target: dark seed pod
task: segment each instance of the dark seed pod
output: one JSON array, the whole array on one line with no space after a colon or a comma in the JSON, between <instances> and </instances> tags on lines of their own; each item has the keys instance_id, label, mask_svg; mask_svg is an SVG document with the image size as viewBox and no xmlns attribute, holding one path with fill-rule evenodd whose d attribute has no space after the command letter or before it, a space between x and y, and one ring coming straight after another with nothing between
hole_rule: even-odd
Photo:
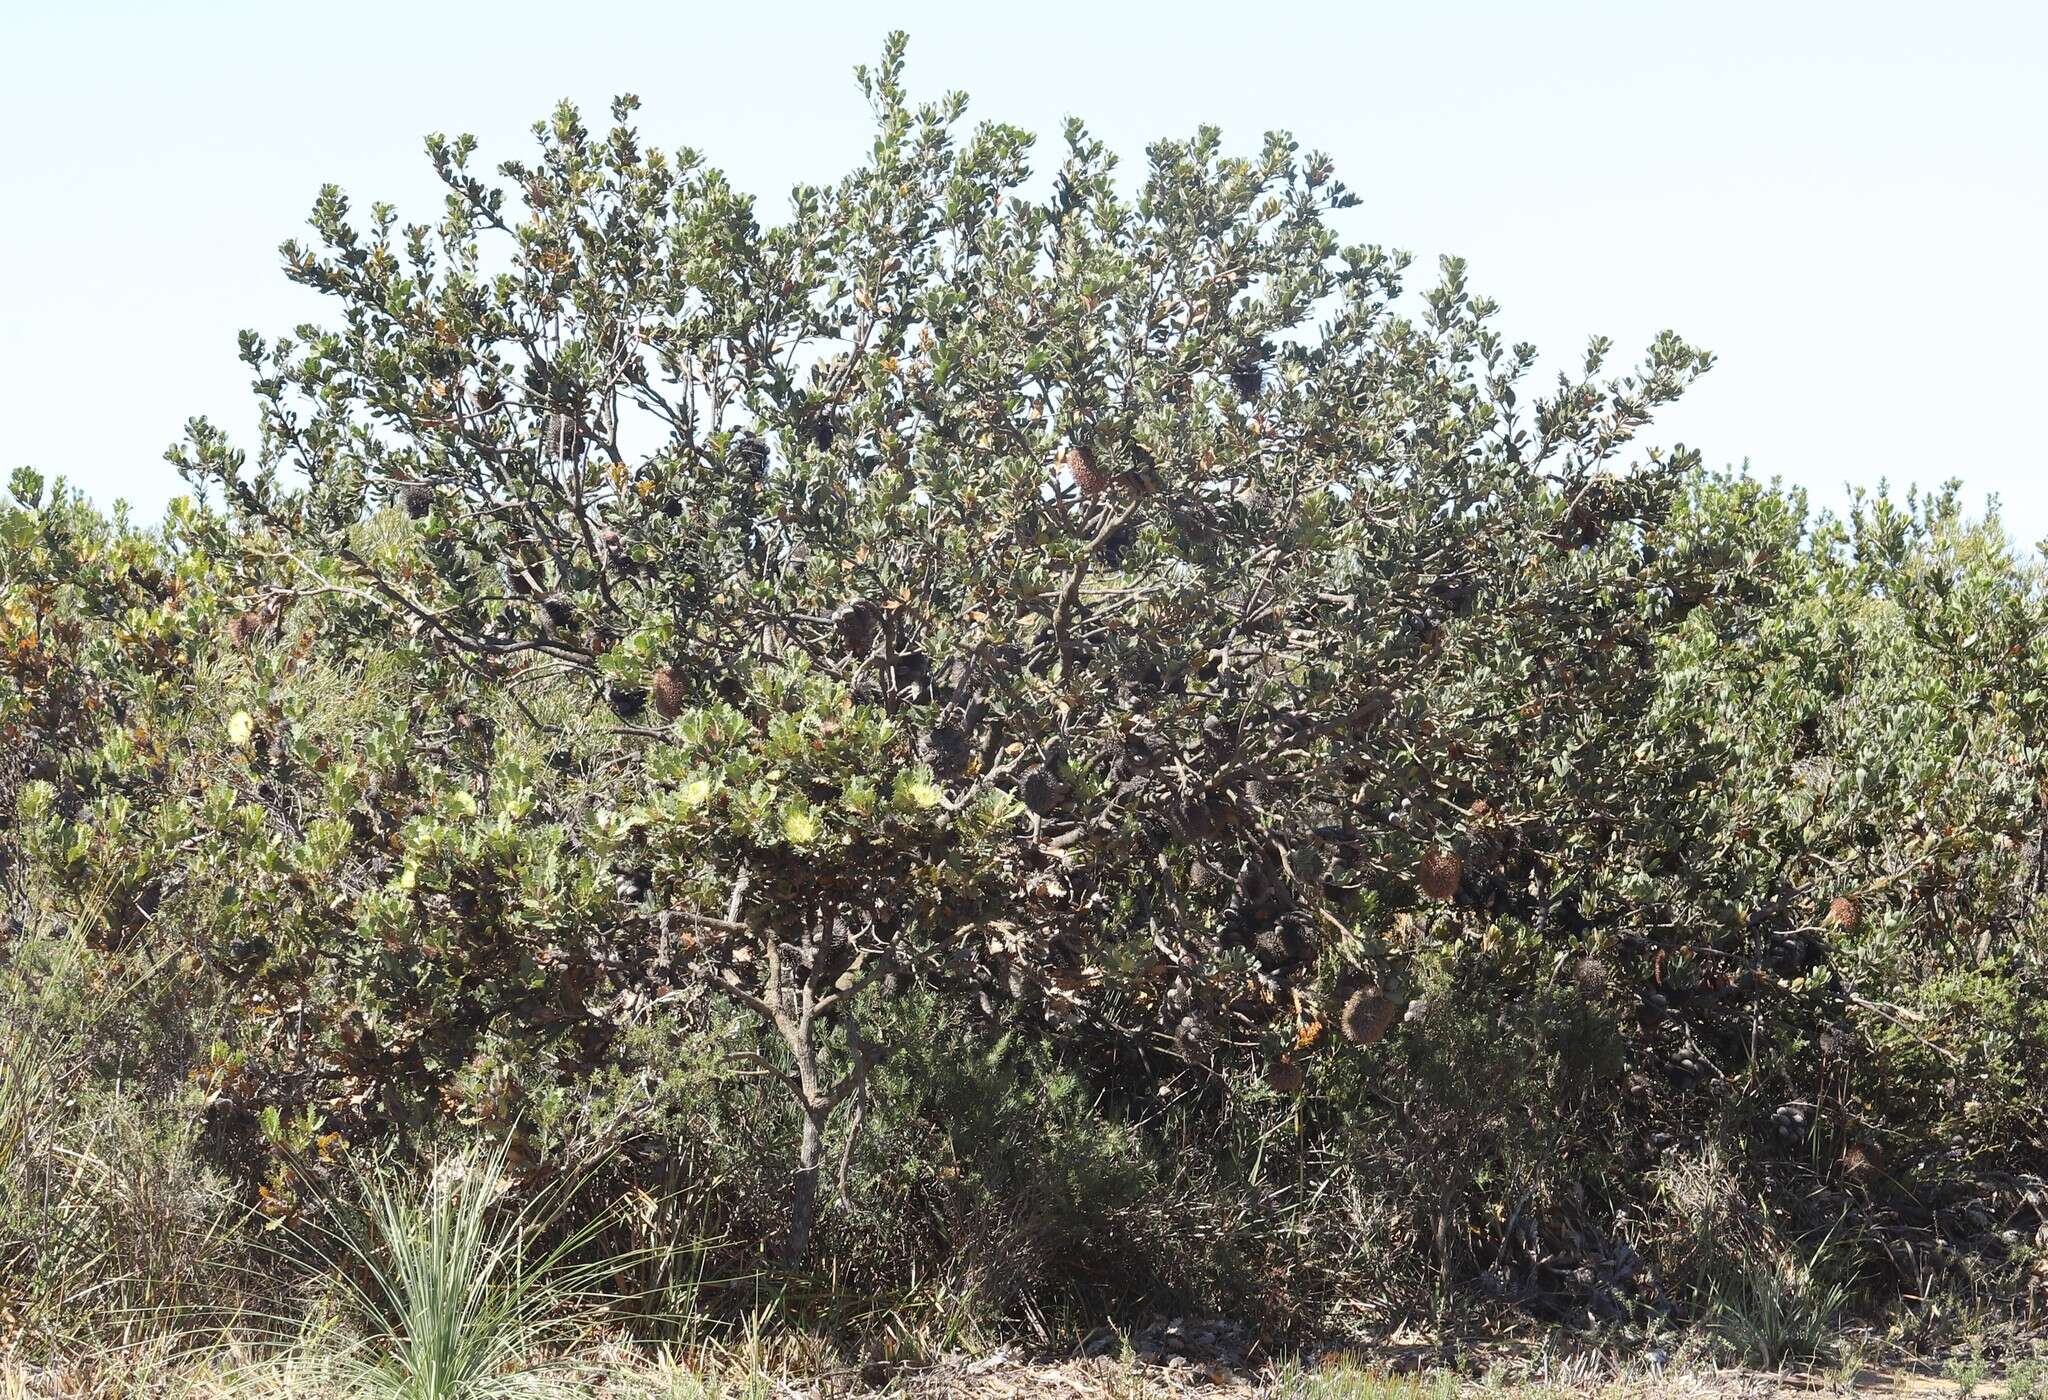
<instances>
[{"instance_id":1,"label":"dark seed pod","mask_svg":"<svg viewBox=\"0 0 2048 1400\"><path fill-rule=\"evenodd\" d=\"M665 719L673 719L679 714L684 706L686 695L682 672L676 666L666 665L656 670L652 679L651 692L657 712Z\"/></svg>"},{"instance_id":2,"label":"dark seed pod","mask_svg":"<svg viewBox=\"0 0 2048 1400\"><path fill-rule=\"evenodd\" d=\"M1301 1067L1290 1059L1283 1059L1266 1068L1264 1081L1276 1093L1287 1095L1299 1093L1304 1085L1304 1075Z\"/></svg>"},{"instance_id":3,"label":"dark seed pod","mask_svg":"<svg viewBox=\"0 0 2048 1400\"><path fill-rule=\"evenodd\" d=\"M645 688L609 684L607 688L606 696L609 706L620 719L630 720L637 717L644 711L649 694Z\"/></svg>"},{"instance_id":4,"label":"dark seed pod","mask_svg":"<svg viewBox=\"0 0 2048 1400\"><path fill-rule=\"evenodd\" d=\"M1229 372L1231 384L1241 399L1247 402L1256 401L1263 390L1265 377L1265 356L1259 349L1248 349L1234 362Z\"/></svg>"},{"instance_id":5,"label":"dark seed pod","mask_svg":"<svg viewBox=\"0 0 2048 1400\"><path fill-rule=\"evenodd\" d=\"M434 495L431 489L422 483L414 483L407 486L403 494L403 502L407 515L414 520L424 519L431 511L434 503Z\"/></svg>"},{"instance_id":6,"label":"dark seed pod","mask_svg":"<svg viewBox=\"0 0 2048 1400\"><path fill-rule=\"evenodd\" d=\"M567 461L576 457L582 450L585 438L584 428L575 415L559 411L548 414L543 423L542 451L544 455L557 460Z\"/></svg>"},{"instance_id":7,"label":"dark seed pod","mask_svg":"<svg viewBox=\"0 0 2048 1400\"><path fill-rule=\"evenodd\" d=\"M1399 1006L1376 985L1368 985L1352 994L1344 1004L1340 1018L1340 1029L1345 1038L1355 1045L1371 1044L1382 1038L1401 1012Z\"/></svg>"},{"instance_id":8,"label":"dark seed pod","mask_svg":"<svg viewBox=\"0 0 2048 1400\"><path fill-rule=\"evenodd\" d=\"M971 760L971 749L968 735L956 724L944 723L935 727L923 736L920 745L920 755L938 777L956 777L965 772Z\"/></svg>"},{"instance_id":9,"label":"dark seed pod","mask_svg":"<svg viewBox=\"0 0 2048 1400\"><path fill-rule=\"evenodd\" d=\"M1580 997L1587 1002L1599 1002L1605 1000L1612 992L1615 984L1612 970L1604 960L1595 955L1589 954L1579 960L1574 969L1574 985Z\"/></svg>"},{"instance_id":10,"label":"dark seed pod","mask_svg":"<svg viewBox=\"0 0 2048 1400\"><path fill-rule=\"evenodd\" d=\"M1110 755L1112 775L1121 778L1129 778L1150 770L1159 762L1159 756L1150 742L1142 734L1132 733L1124 736L1114 744Z\"/></svg>"},{"instance_id":11,"label":"dark seed pod","mask_svg":"<svg viewBox=\"0 0 2048 1400\"><path fill-rule=\"evenodd\" d=\"M1111 476L1102 469L1092 445L1076 441L1066 452L1064 462L1077 487L1084 496L1094 497L1107 490L1113 482Z\"/></svg>"},{"instance_id":12,"label":"dark seed pod","mask_svg":"<svg viewBox=\"0 0 2048 1400\"><path fill-rule=\"evenodd\" d=\"M1449 900L1456 894L1463 875L1463 863L1457 855L1440 851L1431 853L1423 858L1418 871L1418 882L1424 894L1434 900Z\"/></svg>"},{"instance_id":13,"label":"dark seed pod","mask_svg":"<svg viewBox=\"0 0 2048 1400\"><path fill-rule=\"evenodd\" d=\"M856 658L865 657L872 649L881 631L881 613L873 604L863 600L854 600L844 604L835 612L832 620L835 631L848 653Z\"/></svg>"},{"instance_id":14,"label":"dark seed pod","mask_svg":"<svg viewBox=\"0 0 2048 1400\"><path fill-rule=\"evenodd\" d=\"M1262 963L1269 968L1299 962L1306 951L1307 941L1298 925L1289 919L1259 930L1253 937L1253 948Z\"/></svg>"},{"instance_id":15,"label":"dark seed pod","mask_svg":"<svg viewBox=\"0 0 2048 1400\"><path fill-rule=\"evenodd\" d=\"M1215 813L1210 803L1204 798L1198 798L1180 804L1176 814L1179 825L1186 839L1193 841L1207 840L1216 834Z\"/></svg>"},{"instance_id":16,"label":"dark seed pod","mask_svg":"<svg viewBox=\"0 0 2048 1400\"><path fill-rule=\"evenodd\" d=\"M559 591L546 595L541 602L541 608L550 625L558 630L567 630L575 624L576 615L573 599L567 594Z\"/></svg>"},{"instance_id":17,"label":"dark seed pod","mask_svg":"<svg viewBox=\"0 0 2048 1400\"><path fill-rule=\"evenodd\" d=\"M725 451L724 462L729 472L735 479L750 483L759 482L765 474L769 456L767 445L752 432L740 432L731 439Z\"/></svg>"},{"instance_id":18,"label":"dark seed pod","mask_svg":"<svg viewBox=\"0 0 2048 1400\"><path fill-rule=\"evenodd\" d=\"M1042 767L1034 767L1024 775L1018 790L1019 799L1029 811L1038 816L1047 815L1055 809L1063 795L1060 784Z\"/></svg>"}]
</instances>

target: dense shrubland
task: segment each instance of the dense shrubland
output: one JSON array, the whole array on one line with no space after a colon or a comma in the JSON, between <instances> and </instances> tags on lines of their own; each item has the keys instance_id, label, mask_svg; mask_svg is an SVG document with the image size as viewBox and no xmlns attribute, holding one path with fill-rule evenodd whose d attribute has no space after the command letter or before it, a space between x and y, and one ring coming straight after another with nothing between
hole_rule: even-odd
<instances>
[{"instance_id":1,"label":"dense shrubland","mask_svg":"<svg viewBox=\"0 0 2048 1400\"><path fill-rule=\"evenodd\" d=\"M210 1306L317 1285L313 1246L368 1172L490 1151L513 1201L545 1195L582 1249L613 1249L622 1308L732 1310L769 1288L826 1317L936 1315L1034 1327L1177 1302L1296 1331L1390 1319L1445 1300L1582 1324L1773 1318L1766 1353L1851 1305L1937 1327L1952 1305L2035 1316L2048 1286L2048 935L2042 928L2045 606L2039 567L1946 496L1813 515L1802 498L1631 443L1710 358L1667 334L1633 372L1604 378L1605 344L1545 394L1453 261L1417 296L1399 255L1338 244L1329 217L1354 202L1323 159L1276 137L1250 160L1223 156L1213 133L1157 146L1135 183L1077 126L1044 198L1026 195L1028 138L904 96L898 50L862 79L879 123L870 161L772 226L693 153L665 157L559 110L502 188L473 170L471 141L429 141L449 202L434 226L323 194L286 274L330 298L334 317L275 342L244 338L264 424L253 462L204 422L173 455L196 493L141 529L24 470L0 516L0 873L9 907L0 945L0 1317L33 1331L106 1307Z\"/></svg>"}]
</instances>

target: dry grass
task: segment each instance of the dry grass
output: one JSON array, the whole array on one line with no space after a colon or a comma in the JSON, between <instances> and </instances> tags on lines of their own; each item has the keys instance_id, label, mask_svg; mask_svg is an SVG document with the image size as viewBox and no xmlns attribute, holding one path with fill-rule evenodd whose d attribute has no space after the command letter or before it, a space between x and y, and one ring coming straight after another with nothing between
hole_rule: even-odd
<instances>
[{"instance_id":1,"label":"dry grass","mask_svg":"<svg viewBox=\"0 0 2048 1400\"><path fill-rule=\"evenodd\" d=\"M450 1400L511 1394L547 1400L846 1400L861 1396L977 1400L1170 1400L1196 1395L1279 1400L1766 1400L1782 1396L1813 1400L2043 1400L2048 1362L2021 1360L2007 1367L1881 1372L1847 1364L1825 1372L1658 1366L1593 1353L1553 1354L1542 1348L1520 1352L1480 1374L1418 1366L1412 1349L1394 1346L1231 1367L1179 1358L1143 1360L1129 1346L1097 1357L1025 1358L999 1349L974 1359L956 1355L931 1365L886 1367L835 1364L814 1338L766 1329L765 1318L722 1341L652 1348L611 1341L447 1389ZM0 1400L256 1400L366 1400L393 1395L388 1376L338 1370L304 1348L259 1352L227 1341L206 1350L136 1348L54 1370L0 1360Z\"/></svg>"}]
</instances>

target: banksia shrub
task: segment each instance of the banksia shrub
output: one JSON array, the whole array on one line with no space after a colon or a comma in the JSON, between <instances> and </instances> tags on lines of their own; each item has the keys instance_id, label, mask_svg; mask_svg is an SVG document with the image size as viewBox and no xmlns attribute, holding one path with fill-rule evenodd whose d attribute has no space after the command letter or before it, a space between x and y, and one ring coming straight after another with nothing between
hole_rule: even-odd
<instances>
[{"instance_id":1,"label":"banksia shrub","mask_svg":"<svg viewBox=\"0 0 2048 1400\"><path fill-rule=\"evenodd\" d=\"M1381 1039L1394 1023L1400 1012L1399 1006L1376 985L1369 985L1353 993L1344 1003L1339 1020L1341 1032L1349 1042L1359 1045L1372 1044Z\"/></svg>"},{"instance_id":2,"label":"banksia shrub","mask_svg":"<svg viewBox=\"0 0 2048 1400\"><path fill-rule=\"evenodd\" d=\"M1447 901L1455 896L1463 876L1463 862L1456 854L1438 851L1424 857L1418 869L1418 883L1423 893L1432 900Z\"/></svg>"}]
</instances>

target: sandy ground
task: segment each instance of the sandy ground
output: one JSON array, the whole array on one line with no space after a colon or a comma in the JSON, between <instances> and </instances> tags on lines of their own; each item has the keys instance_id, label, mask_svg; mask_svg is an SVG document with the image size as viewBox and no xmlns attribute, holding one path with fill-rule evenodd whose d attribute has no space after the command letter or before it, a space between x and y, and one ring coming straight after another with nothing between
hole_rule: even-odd
<instances>
[{"instance_id":1,"label":"sandy ground","mask_svg":"<svg viewBox=\"0 0 2048 1400\"><path fill-rule=\"evenodd\" d=\"M1807 1375L1731 1370L1697 1370L1601 1378L1559 1376L1546 1380L1463 1381L1446 1373L1404 1376L1346 1366L1233 1369L1180 1362L1154 1363L1107 1357L1050 1362L1021 1361L999 1353L979 1361L924 1369L801 1377L730 1374L707 1378L676 1371L624 1367L549 1386L540 1393L563 1400L585 1395L595 1400L724 1400L847 1400L861 1396L971 1400L1171 1400L1194 1395L1305 1400L1556 1400L1569 1396L1603 1400L1759 1400L1884 1397L1888 1400L2006 1400L2011 1392L1994 1376L1969 1385L1947 1377L1902 1372ZM324 1399L324 1393L279 1385L254 1376L229 1384L216 1375L169 1372L121 1377L117 1367L70 1373L0 1361L0 1400L84 1400L88 1397L160 1397L171 1400L298 1394Z\"/></svg>"}]
</instances>

